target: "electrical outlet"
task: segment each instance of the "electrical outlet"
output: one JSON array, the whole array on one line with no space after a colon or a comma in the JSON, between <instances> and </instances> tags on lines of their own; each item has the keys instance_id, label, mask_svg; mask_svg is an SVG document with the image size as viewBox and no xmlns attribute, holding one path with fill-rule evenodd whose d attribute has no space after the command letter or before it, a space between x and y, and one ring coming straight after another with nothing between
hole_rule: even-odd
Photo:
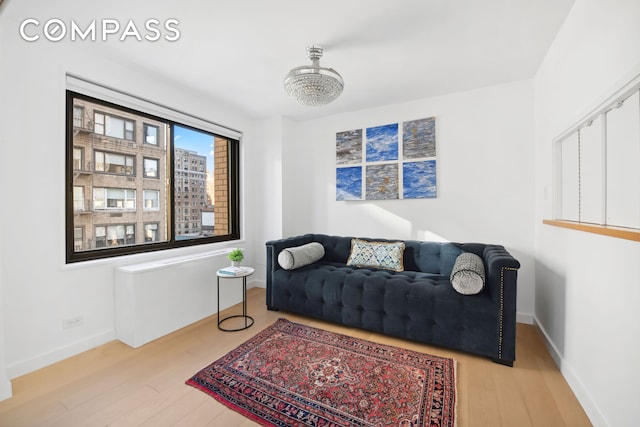
<instances>
[{"instance_id":1,"label":"electrical outlet","mask_svg":"<svg viewBox=\"0 0 640 427\"><path fill-rule=\"evenodd\" d=\"M62 325L63 329L68 329L82 326L84 323L83 315L71 318L65 319L62 321Z\"/></svg>"}]
</instances>

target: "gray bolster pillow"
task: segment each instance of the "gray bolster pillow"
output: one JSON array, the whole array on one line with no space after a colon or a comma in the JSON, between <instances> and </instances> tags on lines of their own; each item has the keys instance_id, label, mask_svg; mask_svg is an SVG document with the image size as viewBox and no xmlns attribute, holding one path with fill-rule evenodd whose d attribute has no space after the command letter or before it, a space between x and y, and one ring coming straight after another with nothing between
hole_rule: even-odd
<instances>
[{"instance_id":1,"label":"gray bolster pillow","mask_svg":"<svg viewBox=\"0 0 640 427\"><path fill-rule=\"evenodd\" d=\"M278 256L278 262L283 269L290 270L298 268L310 264L323 258L325 254L324 247L319 242L313 242L301 246L286 248L281 251Z\"/></svg>"},{"instance_id":2,"label":"gray bolster pillow","mask_svg":"<svg viewBox=\"0 0 640 427\"><path fill-rule=\"evenodd\" d=\"M464 252L457 257L451 273L450 280L453 287L458 293L466 295L472 295L477 294L483 290L485 283L485 273L483 261L478 255L472 253Z\"/></svg>"}]
</instances>

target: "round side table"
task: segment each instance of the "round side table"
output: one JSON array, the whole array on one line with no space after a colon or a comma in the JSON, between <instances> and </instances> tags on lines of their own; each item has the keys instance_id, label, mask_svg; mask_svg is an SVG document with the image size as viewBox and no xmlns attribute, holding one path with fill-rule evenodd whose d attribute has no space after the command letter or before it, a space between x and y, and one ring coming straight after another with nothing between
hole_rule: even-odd
<instances>
[{"instance_id":1,"label":"round side table","mask_svg":"<svg viewBox=\"0 0 640 427\"><path fill-rule=\"evenodd\" d=\"M254 324L254 320L251 316L247 315L246 300L246 278L254 273L255 269L251 267L239 267L239 270L233 273L225 272L225 269L221 269L217 271L217 294L218 316L218 328L223 331L228 332L233 332L247 329ZM242 315L233 315L220 319L220 278L227 279L235 279L242 278ZM239 328L231 329L222 327L221 324L227 320L232 318L244 318L244 326Z\"/></svg>"}]
</instances>

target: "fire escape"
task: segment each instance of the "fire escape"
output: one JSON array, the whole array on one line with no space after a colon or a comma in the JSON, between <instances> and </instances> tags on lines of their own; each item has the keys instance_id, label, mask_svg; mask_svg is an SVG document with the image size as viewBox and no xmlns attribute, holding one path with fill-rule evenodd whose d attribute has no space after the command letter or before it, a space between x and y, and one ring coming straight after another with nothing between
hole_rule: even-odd
<instances>
[{"instance_id":1,"label":"fire escape","mask_svg":"<svg viewBox=\"0 0 640 427\"><path fill-rule=\"evenodd\" d=\"M93 131L93 121L83 107L81 115L76 115L76 111L74 111L73 124L73 139L74 143L73 168L73 178L74 188L77 181L82 181L82 185L92 189L93 163L85 158L91 154L94 136ZM73 209L75 215L81 215L92 214L91 199L84 194L81 199L77 199L74 189ZM76 150L81 150L79 155L76 155Z\"/></svg>"}]
</instances>

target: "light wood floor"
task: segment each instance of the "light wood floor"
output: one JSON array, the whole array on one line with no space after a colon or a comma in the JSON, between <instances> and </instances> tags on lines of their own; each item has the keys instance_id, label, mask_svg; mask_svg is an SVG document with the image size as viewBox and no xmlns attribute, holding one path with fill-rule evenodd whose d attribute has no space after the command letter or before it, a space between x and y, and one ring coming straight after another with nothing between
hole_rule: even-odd
<instances>
[{"instance_id":1,"label":"light wood floor","mask_svg":"<svg viewBox=\"0 0 640 427\"><path fill-rule=\"evenodd\" d=\"M88 426L218 426L225 427L258 425L228 409L201 391L186 385L185 381L202 368L228 352L275 321L278 317L386 344L401 346L422 352L455 358L457 362L458 426L524 427L529 426L590 426L589 420L546 350L541 337L532 325L517 324L517 359L513 368L502 366L483 358L326 323L282 312L266 311L263 289L250 289L248 293L248 309L257 324L243 332L225 333L217 329L215 315L135 350L117 340L12 381L14 397L0 403L0 426L15 427L25 426L34 427L54 426L65 427Z\"/></svg>"}]
</instances>

